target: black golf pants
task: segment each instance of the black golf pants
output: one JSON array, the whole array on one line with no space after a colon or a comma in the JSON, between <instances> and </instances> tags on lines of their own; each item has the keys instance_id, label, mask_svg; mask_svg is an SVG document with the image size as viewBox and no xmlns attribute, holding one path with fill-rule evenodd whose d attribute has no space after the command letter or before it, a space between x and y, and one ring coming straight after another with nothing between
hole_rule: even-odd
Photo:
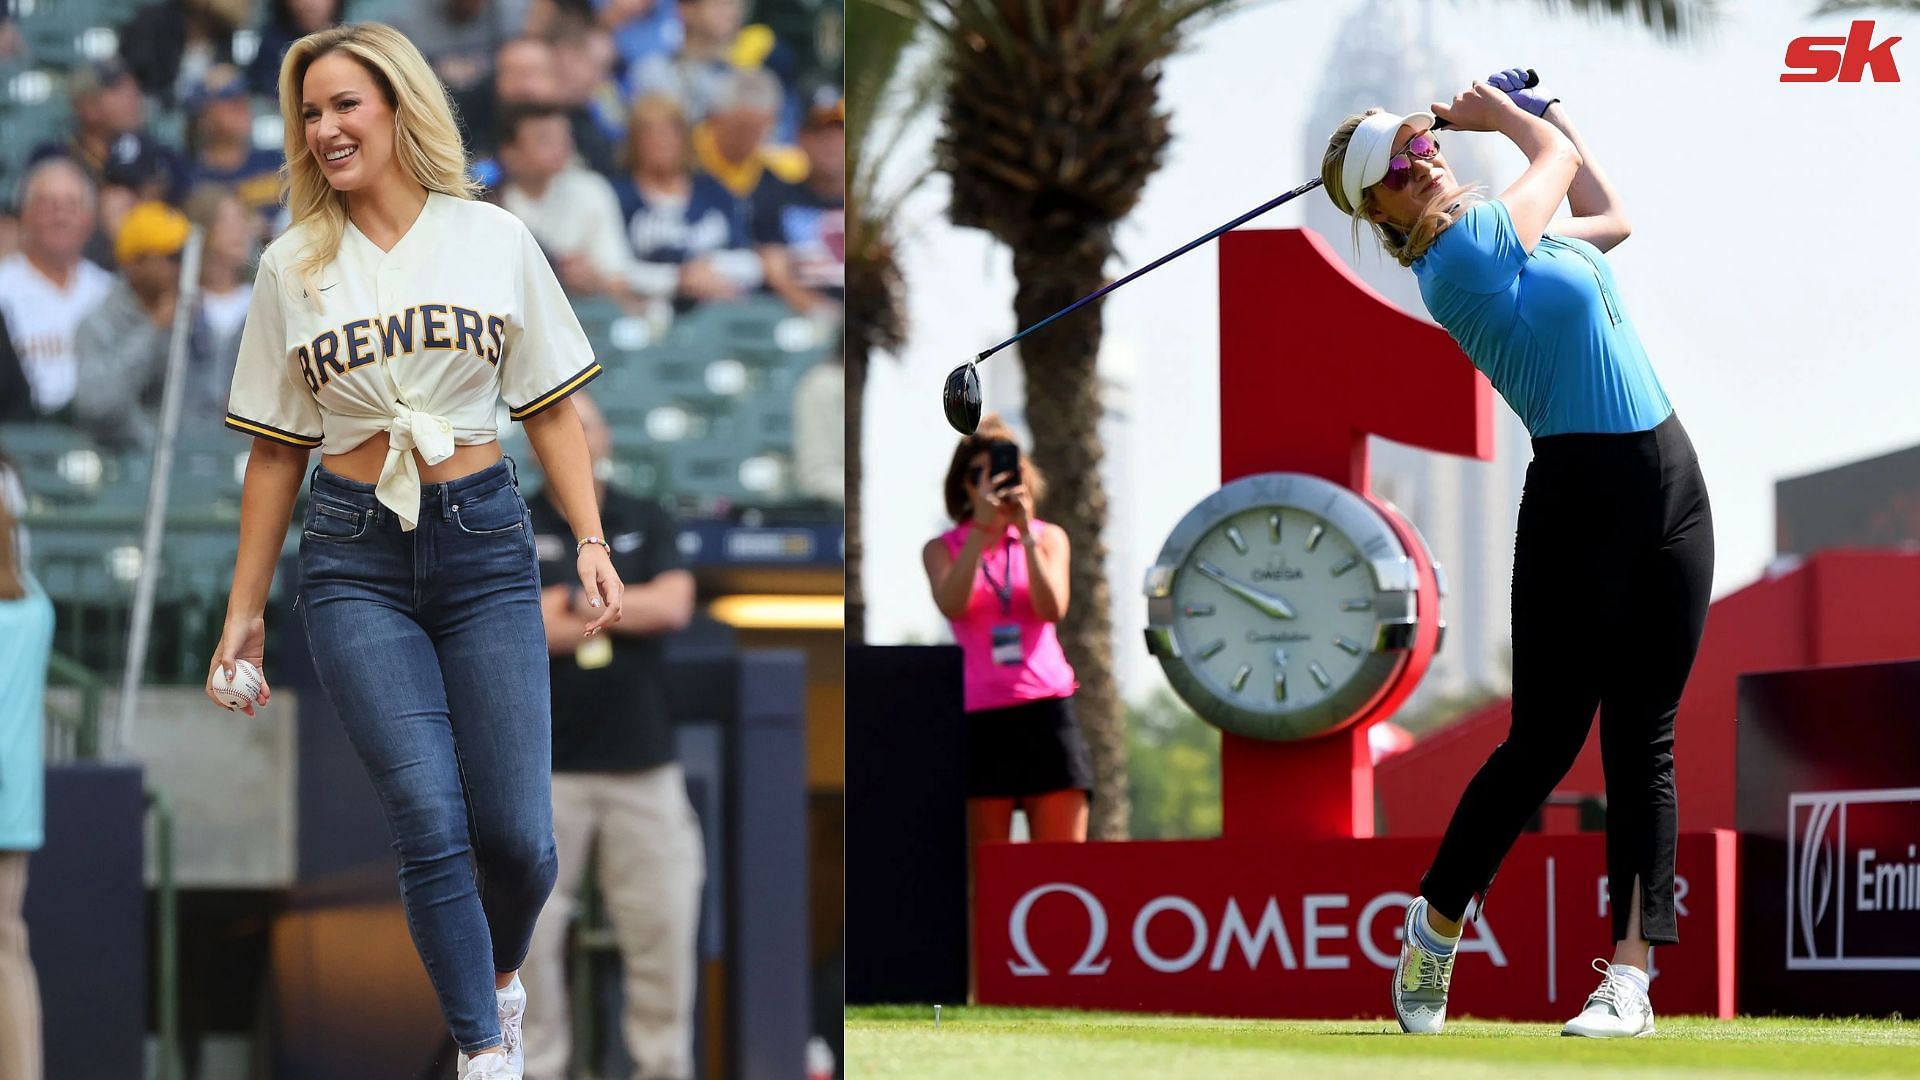
<instances>
[{"instance_id":1,"label":"black golf pants","mask_svg":"<svg viewBox=\"0 0 1920 1080\"><path fill-rule=\"evenodd\" d=\"M1634 880L1641 883L1641 934L1652 945L1677 943L1674 904L1676 812L1673 760L1675 714L1704 629L1712 581L1714 542L1708 497L1693 448L1676 414L1650 431L1627 434L1575 434L1535 438L1519 514L1512 587L1513 685L1511 730L1469 783L1420 888L1435 910L1453 920L1462 918L1473 895L1484 895L1520 831L1575 762L1598 708L1607 797L1607 860L1614 941L1624 940Z\"/></svg>"}]
</instances>

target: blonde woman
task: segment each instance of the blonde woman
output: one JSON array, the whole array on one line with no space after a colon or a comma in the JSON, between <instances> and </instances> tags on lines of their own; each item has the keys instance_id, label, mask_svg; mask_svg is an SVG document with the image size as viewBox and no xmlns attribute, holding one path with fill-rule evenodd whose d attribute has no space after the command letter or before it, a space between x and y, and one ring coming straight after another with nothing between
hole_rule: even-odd
<instances>
[{"instance_id":1,"label":"blonde woman","mask_svg":"<svg viewBox=\"0 0 1920 1080\"><path fill-rule=\"evenodd\" d=\"M576 569L595 616L583 630L591 636L620 618L622 587L603 541L584 434L568 396L600 371L541 250L515 217L472 198L465 159L444 91L415 47L388 26L366 23L321 30L292 44L280 70L292 227L263 253L242 336L226 425L255 437L244 483L239 551L222 639L208 675L244 659L263 669L264 602L310 450L321 449L303 525L295 606L311 641L318 677L368 771L392 829L408 926L460 1052L460 1077L521 1077L519 1029L526 999L516 974L557 870L551 821L549 686L538 571L526 506L495 438L495 402L502 397L525 431L578 538Z\"/></svg>"},{"instance_id":2,"label":"blonde woman","mask_svg":"<svg viewBox=\"0 0 1920 1080\"><path fill-rule=\"evenodd\" d=\"M1340 210L1371 226L1385 249L1414 273L1428 309L1526 423L1534 442L1518 522L1512 590L1513 684L1511 732L1467 786L1406 919L1392 997L1403 1030L1436 1033L1443 1025L1454 954L1470 899L1485 896L1506 851L1581 750L1598 707L1608 800L1607 856L1614 949L1612 962L1595 961L1604 978L1565 1035L1633 1038L1655 1030L1648 991L1651 946L1676 943L1674 875L1676 825L1673 744L1676 710L1704 628L1715 549L1708 497L1695 452L1643 349L1604 254L1629 235L1621 201L1557 100L1526 86L1524 70L1497 73L1430 112L1398 116L1375 109L1347 119L1331 137L1322 167L1326 191ZM1483 199L1454 176L1432 132L1436 114L1455 130L1500 132L1526 154L1530 167L1495 200Z\"/></svg>"}]
</instances>

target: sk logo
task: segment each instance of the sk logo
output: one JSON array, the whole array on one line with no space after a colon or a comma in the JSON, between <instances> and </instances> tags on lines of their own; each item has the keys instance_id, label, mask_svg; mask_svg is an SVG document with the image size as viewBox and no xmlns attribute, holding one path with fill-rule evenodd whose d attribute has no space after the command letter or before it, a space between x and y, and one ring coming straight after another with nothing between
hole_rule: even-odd
<instances>
[{"instance_id":1,"label":"sk logo","mask_svg":"<svg viewBox=\"0 0 1920 1080\"><path fill-rule=\"evenodd\" d=\"M1891 48L1903 38L1895 35L1875 45L1872 40L1875 23L1871 20L1852 21L1846 38L1813 36L1796 38L1787 45L1785 60L1788 71L1780 75L1780 82L1861 82L1864 73L1870 69L1874 82L1899 82L1900 78Z\"/></svg>"}]
</instances>

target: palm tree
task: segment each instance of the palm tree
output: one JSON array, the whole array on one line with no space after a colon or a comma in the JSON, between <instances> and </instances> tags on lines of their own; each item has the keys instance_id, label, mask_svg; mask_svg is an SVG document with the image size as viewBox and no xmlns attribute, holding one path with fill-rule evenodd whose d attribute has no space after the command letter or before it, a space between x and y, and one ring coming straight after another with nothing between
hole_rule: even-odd
<instances>
[{"instance_id":1,"label":"palm tree","mask_svg":"<svg viewBox=\"0 0 1920 1080\"><path fill-rule=\"evenodd\" d=\"M987 230L1013 252L1016 326L1027 326L1101 286L1114 248L1113 227L1137 205L1145 184L1161 165L1171 134L1157 94L1162 67L1192 25L1230 5L1233 0L930 0L923 6L949 51L949 72L936 163L951 179L950 217L956 225ZM1066 529L1075 551L1070 580L1072 603L1060 630L1063 646L1081 681L1076 706L1093 755L1097 789L1090 833L1097 838L1124 838L1129 814L1124 718L1114 684L1110 606L1103 535L1109 509L1099 470L1103 454L1098 428L1102 413L1096 362L1102 334L1099 302L1021 345L1034 458L1051 480L1045 515ZM1668 36L1680 37L1712 10L1712 0L1544 0L1554 7L1632 17Z\"/></svg>"},{"instance_id":2,"label":"palm tree","mask_svg":"<svg viewBox=\"0 0 1920 1080\"><path fill-rule=\"evenodd\" d=\"M1161 63L1177 50L1185 27L1232 0L929 0L929 15L949 50L950 68L936 162L951 179L950 217L957 225L984 229L1011 248L1017 287L1014 305L1017 325L1029 325L1099 287L1114 251L1113 227L1135 207L1170 143L1168 116L1159 106ZM1096 363L1101 335L1100 307L1095 304L1021 346L1033 456L1050 480L1045 516L1065 529L1074 549L1068 613L1060 637L1081 684L1075 707L1092 751L1096 788L1090 833L1097 838L1124 838L1129 812L1124 718L1114 681L1112 632L1104 539L1109 508L1100 473L1103 451L1098 430L1102 412Z\"/></svg>"},{"instance_id":3,"label":"palm tree","mask_svg":"<svg viewBox=\"0 0 1920 1080\"><path fill-rule=\"evenodd\" d=\"M846 562L845 632L849 644L864 642L862 499L863 466L862 447L864 389L870 356L877 350L898 354L906 338L905 289L897 258L900 207L932 171L927 168L891 185L887 180L909 122L926 111L938 92L945 68L930 62L910 69L902 66L923 19L916 0L848 0L846 66L849 183L847 226L847 296L845 316L846 448L845 460Z\"/></svg>"}]
</instances>

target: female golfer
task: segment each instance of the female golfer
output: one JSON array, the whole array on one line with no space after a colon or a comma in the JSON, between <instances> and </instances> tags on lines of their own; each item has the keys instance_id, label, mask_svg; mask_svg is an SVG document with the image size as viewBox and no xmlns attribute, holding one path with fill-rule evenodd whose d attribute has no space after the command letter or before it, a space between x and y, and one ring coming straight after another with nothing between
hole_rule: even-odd
<instances>
[{"instance_id":1,"label":"female golfer","mask_svg":"<svg viewBox=\"0 0 1920 1080\"><path fill-rule=\"evenodd\" d=\"M301 37L285 55L280 80L292 227L263 254L242 338L226 424L255 437L244 481L240 543L224 632L211 668L263 662L264 603L310 449L322 449L304 518L297 600L320 682L371 776L393 834L408 925L460 1053L460 1077L521 1077L520 1020L526 1001L516 973L554 879L548 671L534 543L514 470L496 443L495 406L501 397L520 421L577 536L577 572L597 616L587 635L620 619L622 587L603 543L583 430L566 397L598 373L585 337L539 248L515 217L472 198L465 157L444 91L417 49L389 26L364 22Z\"/></svg>"},{"instance_id":2,"label":"female golfer","mask_svg":"<svg viewBox=\"0 0 1920 1080\"><path fill-rule=\"evenodd\" d=\"M1067 611L1070 550L1065 532L1033 517L1034 500L1044 491L1042 478L999 417L989 416L957 446L944 482L945 505L956 526L924 545L923 561L935 601L962 649L967 748L966 785L970 845L1008 839L1014 809L1024 809L1033 840L1084 841L1087 834L1092 773L1089 752L1072 714L1071 699L1078 685L1059 643L1054 626ZM997 471L992 463L997 445L1007 468Z\"/></svg>"},{"instance_id":3,"label":"female golfer","mask_svg":"<svg viewBox=\"0 0 1920 1080\"><path fill-rule=\"evenodd\" d=\"M1514 679L1510 733L1468 785L1407 916L1392 994L1403 1030L1435 1033L1443 1027L1454 952L1471 898L1483 907L1495 872L1524 825L1575 760L1599 706L1608 800L1607 856L1614 951L1611 963L1595 961L1605 978L1564 1034L1601 1037L1652 1034L1648 963L1652 945L1676 943L1674 880L1676 817L1672 750L1676 710L1703 631L1712 576L1713 538L1707 494L1693 448L1653 371L1603 255L1629 235L1619 198L1555 98L1525 85L1518 69L1495 75L1428 113L1395 116L1376 109L1345 120L1331 137L1322 170L1327 192L1344 213L1370 224L1385 250L1414 271L1428 309L1526 423L1534 442L1518 523L1512 593ZM1525 173L1495 200L1479 198L1453 175L1431 131L1435 113L1457 131L1499 131L1530 160ZM1555 217L1564 197L1572 213Z\"/></svg>"}]
</instances>

